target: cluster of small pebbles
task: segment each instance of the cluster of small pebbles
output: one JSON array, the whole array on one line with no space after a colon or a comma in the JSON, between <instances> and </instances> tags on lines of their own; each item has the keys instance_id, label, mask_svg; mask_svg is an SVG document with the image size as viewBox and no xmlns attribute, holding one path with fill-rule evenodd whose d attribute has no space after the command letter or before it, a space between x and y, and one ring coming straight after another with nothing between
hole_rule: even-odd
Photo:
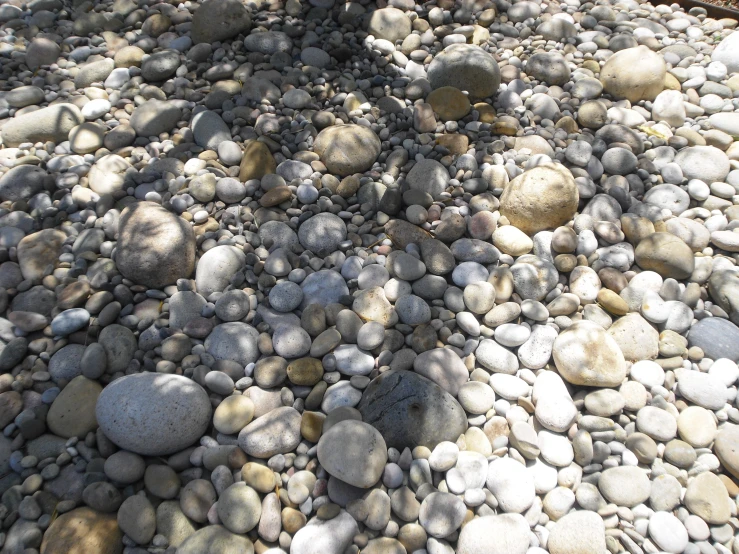
<instances>
[{"instance_id":1,"label":"cluster of small pebbles","mask_svg":"<svg viewBox=\"0 0 739 554\"><path fill-rule=\"evenodd\" d=\"M355 0L185 0L3 0L0 14L0 553L17 554L739 554L739 30L734 19L711 19L704 10L620 0Z\"/></svg>"}]
</instances>

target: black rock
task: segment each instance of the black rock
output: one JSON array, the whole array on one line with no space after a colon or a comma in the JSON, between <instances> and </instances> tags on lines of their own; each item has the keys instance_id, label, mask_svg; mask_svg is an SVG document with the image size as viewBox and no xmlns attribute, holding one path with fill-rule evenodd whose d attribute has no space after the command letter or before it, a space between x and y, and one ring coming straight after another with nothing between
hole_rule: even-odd
<instances>
[{"instance_id":1,"label":"black rock","mask_svg":"<svg viewBox=\"0 0 739 554\"><path fill-rule=\"evenodd\" d=\"M432 449L442 441L455 441L467 428L467 418L464 410L454 397L433 382L411 371L390 370L377 377L368 385L358 406L364 422L374 426L382 435L388 447L394 447L401 450L406 447L425 446Z\"/></svg>"}]
</instances>

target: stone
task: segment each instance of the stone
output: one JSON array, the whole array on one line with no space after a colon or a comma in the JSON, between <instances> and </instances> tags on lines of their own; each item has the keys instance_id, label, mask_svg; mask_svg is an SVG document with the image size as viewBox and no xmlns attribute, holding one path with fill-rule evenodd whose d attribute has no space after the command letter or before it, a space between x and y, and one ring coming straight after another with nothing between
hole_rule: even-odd
<instances>
[{"instance_id":1,"label":"stone","mask_svg":"<svg viewBox=\"0 0 739 554\"><path fill-rule=\"evenodd\" d=\"M59 103L11 118L2 128L1 134L3 143L6 147L16 147L23 143L29 142L33 143L50 141L57 144L67 140L69 132L75 127L84 122L84 118L76 105L68 103Z\"/></svg>"},{"instance_id":2,"label":"stone","mask_svg":"<svg viewBox=\"0 0 739 554\"><path fill-rule=\"evenodd\" d=\"M739 327L724 318L710 317L701 320L692 326L688 334L688 347L700 347L707 358L714 360L727 358L735 362L739 361Z\"/></svg>"},{"instance_id":3,"label":"stone","mask_svg":"<svg viewBox=\"0 0 739 554\"><path fill-rule=\"evenodd\" d=\"M346 239L347 235L346 225L342 219L331 213L322 213L313 216L302 223L298 232L298 237L302 246L319 256L324 257L336 251L340 243Z\"/></svg>"},{"instance_id":4,"label":"stone","mask_svg":"<svg viewBox=\"0 0 739 554\"><path fill-rule=\"evenodd\" d=\"M253 420L255 407L252 400L244 396L238 395L226 397L218 406L214 412L213 421L214 427L220 432L226 434L236 434Z\"/></svg>"},{"instance_id":5,"label":"stone","mask_svg":"<svg viewBox=\"0 0 739 554\"><path fill-rule=\"evenodd\" d=\"M24 279L35 280L40 280L45 276L51 274L55 268L67 235L62 232L54 229L46 229L41 231L28 235L21 240L17 247L17 256L20 269Z\"/></svg>"},{"instance_id":6,"label":"stone","mask_svg":"<svg viewBox=\"0 0 739 554\"><path fill-rule=\"evenodd\" d=\"M608 330L607 334L614 339L626 359L630 361L647 360L656 358L659 353L659 333L653 328L651 324L640 315L632 313L618 319Z\"/></svg>"},{"instance_id":7,"label":"stone","mask_svg":"<svg viewBox=\"0 0 739 554\"><path fill-rule=\"evenodd\" d=\"M133 169L127 160L116 154L108 154L98 159L90 170L89 175L90 189L99 194L111 194L121 191L126 184L126 177Z\"/></svg>"},{"instance_id":8,"label":"stone","mask_svg":"<svg viewBox=\"0 0 739 554\"><path fill-rule=\"evenodd\" d=\"M600 79L605 92L618 99L627 99L633 103L643 100L654 100L663 89L666 72L666 65L662 56L643 45L618 51L610 57L600 71Z\"/></svg>"},{"instance_id":9,"label":"stone","mask_svg":"<svg viewBox=\"0 0 739 554\"><path fill-rule=\"evenodd\" d=\"M626 376L627 370L624 356L615 340L596 324L586 321L581 321L571 326L561 333L554 342L552 353L558 370L564 379L572 384L586 386L613 387L619 386Z\"/></svg>"},{"instance_id":10,"label":"stone","mask_svg":"<svg viewBox=\"0 0 739 554\"><path fill-rule=\"evenodd\" d=\"M465 94L461 92L458 88L450 86L436 88L428 95L426 100L432 107L434 111L439 117L441 121L457 121L461 119L469 113L471 109L471 105L469 100Z\"/></svg>"},{"instance_id":11,"label":"stone","mask_svg":"<svg viewBox=\"0 0 739 554\"><path fill-rule=\"evenodd\" d=\"M727 522L731 516L730 501L725 485L714 473L705 472L697 475L689 480L683 499L683 503L688 510L702 519L710 525L722 525Z\"/></svg>"},{"instance_id":12,"label":"stone","mask_svg":"<svg viewBox=\"0 0 739 554\"><path fill-rule=\"evenodd\" d=\"M469 379L469 373L464 364L457 354L450 349L440 348L436 348L422 353L415 358L413 365L414 371L437 384L453 396L456 396L461 385Z\"/></svg>"},{"instance_id":13,"label":"stone","mask_svg":"<svg viewBox=\"0 0 739 554\"><path fill-rule=\"evenodd\" d=\"M466 524L462 529L460 533L456 551L457 554L525 554L529 549L529 526L525 518L519 514L501 514L499 515L488 515L476 518Z\"/></svg>"},{"instance_id":14,"label":"stone","mask_svg":"<svg viewBox=\"0 0 739 554\"><path fill-rule=\"evenodd\" d=\"M739 33L734 31L723 39L714 50L711 56L712 61L723 63L729 73L739 72L739 56L737 53L739 46Z\"/></svg>"},{"instance_id":15,"label":"stone","mask_svg":"<svg viewBox=\"0 0 739 554\"><path fill-rule=\"evenodd\" d=\"M481 99L492 96L497 92L501 81L500 70L496 61L491 55L478 46L463 44L450 44L440 53L435 56L428 68L428 79L433 89L449 86L468 92L471 99Z\"/></svg>"},{"instance_id":16,"label":"stone","mask_svg":"<svg viewBox=\"0 0 739 554\"><path fill-rule=\"evenodd\" d=\"M229 554L233 553L246 554L254 554L254 548L252 542L246 537L231 532L223 526L219 525L208 525L195 532L182 542L177 549L177 554L200 554L204 553L213 554Z\"/></svg>"},{"instance_id":17,"label":"stone","mask_svg":"<svg viewBox=\"0 0 739 554\"><path fill-rule=\"evenodd\" d=\"M321 131L315 139L314 146L314 152L320 156L321 161L325 164L329 171L343 177L344 176L363 172L371 168L381 151L381 143L376 134L366 127L349 124L350 125L331 126Z\"/></svg>"},{"instance_id":18,"label":"stone","mask_svg":"<svg viewBox=\"0 0 739 554\"><path fill-rule=\"evenodd\" d=\"M194 115L190 124L196 144L204 148L212 150L216 150L220 143L231 140L231 135L230 128L217 113L209 110L204 110Z\"/></svg>"},{"instance_id":19,"label":"stone","mask_svg":"<svg viewBox=\"0 0 739 554\"><path fill-rule=\"evenodd\" d=\"M650 482L646 472L642 469L635 466L620 466L607 469L602 473L598 482L598 487L600 491L607 500L619 506L632 507L643 502L650 497Z\"/></svg>"},{"instance_id":20,"label":"stone","mask_svg":"<svg viewBox=\"0 0 739 554\"><path fill-rule=\"evenodd\" d=\"M116 253L116 266L123 275L135 282L156 288L175 283L178 279L189 277L195 267L195 238L191 227L186 221L152 202L140 202L127 207L121 215Z\"/></svg>"},{"instance_id":21,"label":"stone","mask_svg":"<svg viewBox=\"0 0 739 554\"><path fill-rule=\"evenodd\" d=\"M238 439L240 448L249 455L258 458L269 458L275 455L293 451L299 443L301 437L300 433L301 417L298 411L291 407L279 407L258 418L243 428L239 434Z\"/></svg>"},{"instance_id":22,"label":"stone","mask_svg":"<svg viewBox=\"0 0 739 554\"><path fill-rule=\"evenodd\" d=\"M713 300L729 315L729 319L735 324L739 323L739 272L729 269L725 269L712 272L708 282L708 290Z\"/></svg>"},{"instance_id":23,"label":"stone","mask_svg":"<svg viewBox=\"0 0 739 554\"><path fill-rule=\"evenodd\" d=\"M373 11L368 21L367 32L372 35L377 39L384 39L394 43L399 40L405 39L411 32L411 22L407 15L397 8L391 7L387 7Z\"/></svg>"},{"instance_id":24,"label":"stone","mask_svg":"<svg viewBox=\"0 0 739 554\"><path fill-rule=\"evenodd\" d=\"M507 513L523 513L533 504L536 494L533 475L526 468L523 464L510 458L500 458L489 464L487 476L486 486L494 495L503 511Z\"/></svg>"},{"instance_id":25,"label":"stone","mask_svg":"<svg viewBox=\"0 0 739 554\"><path fill-rule=\"evenodd\" d=\"M312 519L294 535L290 549L293 554L343 554L347 548L352 544L352 540L359 531L356 520L343 509L339 515L331 519L325 520L316 517Z\"/></svg>"},{"instance_id":26,"label":"stone","mask_svg":"<svg viewBox=\"0 0 739 554\"><path fill-rule=\"evenodd\" d=\"M684 551L688 544L689 540L688 532L682 522L676 517L670 513L665 511L658 511L649 519L649 534L653 541L663 550L670 553L680 553Z\"/></svg>"},{"instance_id":27,"label":"stone","mask_svg":"<svg viewBox=\"0 0 739 554\"><path fill-rule=\"evenodd\" d=\"M730 164L728 156L721 150L712 146L706 146L698 145L681 149L674 158L674 162L678 164L685 178L689 180L694 179L698 179L708 183L719 182L723 182L730 170Z\"/></svg>"},{"instance_id":28,"label":"stone","mask_svg":"<svg viewBox=\"0 0 739 554\"><path fill-rule=\"evenodd\" d=\"M543 230L556 228L570 220L576 212L579 199L578 190L571 173L564 166L552 164L542 164L523 173L510 182L501 196L500 209L501 214L507 217L510 223L527 234L532 235Z\"/></svg>"},{"instance_id":29,"label":"stone","mask_svg":"<svg viewBox=\"0 0 739 554\"><path fill-rule=\"evenodd\" d=\"M227 529L233 533L244 534L252 530L259 522L261 514L261 501L256 491L242 482L231 484L219 497L217 505L217 512L219 519Z\"/></svg>"},{"instance_id":30,"label":"stone","mask_svg":"<svg viewBox=\"0 0 739 554\"><path fill-rule=\"evenodd\" d=\"M71 380L56 398L50 408L47 417L47 424L50 431L59 436L67 438L74 437L84 438L88 432L94 431L97 427L97 421L95 415L95 407L102 388L98 383L82 376L78 376Z\"/></svg>"},{"instance_id":31,"label":"stone","mask_svg":"<svg viewBox=\"0 0 739 554\"><path fill-rule=\"evenodd\" d=\"M133 495L123 501L118 511L117 518L118 525L123 533L138 544L145 545L151 541L156 531L156 513L151 503L145 496L137 495Z\"/></svg>"},{"instance_id":32,"label":"stone","mask_svg":"<svg viewBox=\"0 0 739 554\"><path fill-rule=\"evenodd\" d=\"M231 277L245 264L245 256L242 250L230 245L220 245L209 250L199 259L195 276L197 291L206 298L214 292L221 292L230 282Z\"/></svg>"},{"instance_id":33,"label":"stone","mask_svg":"<svg viewBox=\"0 0 739 554\"><path fill-rule=\"evenodd\" d=\"M458 529L461 525L464 519L466 512L466 507L462 500L455 495L447 492L433 492L425 497L421 505L419 513L419 522L426 532L431 536L437 538L443 538L449 535Z\"/></svg>"},{"instance_id":34,"label":"stone","mask_svg":"<svg viewBox=\"0 0 739 554\"><path fill-rule=\"evenodd\" d=\"M289 36L282 32L272 31L250 33L244 40L244 45L247 50L251 52L258 52L271 55L277 52L290 52L292 48L292 41Z\"/></svg>"},{"instance_id":35,"label":"stone","mask_svg":"<svg viewBox=\"0 0 739 554\"><path fill-rule=\"evenodd\" d=\"M528 75L551 86L561 86L568 82L571 73L566 61L560 54L553 52L538 52L530 57L526 64L526 71Z\"/></svg>"},{"instance_id":36,"label":"stone","mask_svg":"<svg viewBox=\"0 0 739 554\"><path fill-rule=\"evenodd\" d=\"M715 437L714 451L720 462L734 477L739 478L739 427L735 425L725 425L718 433Z\"/></svg>"},{"instance_id":37,"label":"stone","mask_svg":"<svg viewBox=\"0 0 739 554\"><path fill-rule=\"evenodd\" d=\"M370 488L378 482L382 475L387 459L387 446L380 432L369 424L359 421L345 420L333 426L322 435L318 443L317 455L320 464L329 474L353 486L365 489Z\"/></svg>"},{"instance_id":38,"label":"stone","mask_svg":"<svg viewBox=\"0 0 739 554\"><path fill-rule=\"evenodd\" d=\"M182 111L177 106L170 102L154 99L150 99L135 108L130 120L130 125L134 130L138 136L144 137L157 136L162 133L171 131L182 116Z\"/></svg>"},{"instance_id":39,"label":"stone","mask_svg":"<svg viewBox=\"0 0 739 554\"><path fill-rule=\"evenodd\" d=\"M109 384L98 397L96 416L101 429L109 439L122 448L142 455L155 456L171 454L189 446L203 435L211 420L211 406L207 393L195 382L181 376L169 374L141 373L120 378Z\"/></svg>"},{"instance_id":40,"label":"stone","mask_svg":"<svg viewBox=\"0 0 739 554\"><path fill-rule=\"evenodd\" d=\"M114 514L103 514L86 507L81 507L61 515L54 520L44 534L40 549L41 554L85 554L92 552L103 554L121 554L123 550L123 534L119 528Z\"/></svg>"},{"instance_id":41,"label":"stone","mask_svg":"<svg viewBox=\"0 0 739 554\"><path fill-rule=\"evenodd\" d=\"M449 180L449 174L446 168L440 162L430 159L424 159L415 164L408 174L407 178L407 182L410 189L426 192L434 199L439 199L441 193L445 191Z\"/></svg>"},{"instance_id":42,"label":"stone","mask_svg":"<svg viewBox=\"0 0 739 554\"><path fill-rule=\"evenodd\" d=\"M28 199L40 192L44 189L44 184L47 180L49 176L47 172L35 166L29 165L20 165L10 169L0 177L0 200L15 202L24 199Z\"/></svg>"},{"instance_id":43,"label":"stone","mask_svg":"<svg viewBox=\"0 0 739 554\"><path fill-rule=\"evenodd\" d=\"M638 265L645 270L654 271L666 278L685 279L691 275L695 266L695 261L692 250L678 237L670 233L662 233L658 232L650 235L640 241L635 250L635 260Z\"/></svg>"},{"instance_id":44,"label":"stone","mask_svg":"<svg viewBox=\"0 0 739 554\"><path fill-rule=\"evenodd\" d=\"M583 510L571 512L558 520L551 531L547 543L550 554L604 554L606 550L606 542L605 527L602 517L596 513Z\"/></svg>"},{"instance_id":45,"label":"stone","mask_svg":"<svg viewBox=\"0 0 739 554\"><path fill-rule=\"evenodd\" d=\"M244 143L244 151L240 166L239 177L239 181L244 182L254 179L260 179L266 175L275 173L277 165L273 156L269 148L265 143L255 140L251 140Z\"/></svg>"},{"instance_id":46,"label":"stone","mask_svg":"<svg viewBox=\"0 0 739 554\"><path fill-rule=\"evenodd\" d=\"M362 399L357 406L364 422L373 426L379 431L388 446L400 450L422 446L433 449L439 444L446 441L453 442L467 429L467 420L464 410L454 397L435 383L413 372L398 370L391 370L383 373L372 381L363 392Z\"/></svg>"}]
</instances>

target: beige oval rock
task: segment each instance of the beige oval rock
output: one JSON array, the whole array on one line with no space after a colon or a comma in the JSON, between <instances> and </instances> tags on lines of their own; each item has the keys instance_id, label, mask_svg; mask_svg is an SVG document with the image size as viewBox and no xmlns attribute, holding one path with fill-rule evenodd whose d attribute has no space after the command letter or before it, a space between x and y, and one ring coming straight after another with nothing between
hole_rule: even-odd
<instances>
[{"instance_id":1,"label":"beige oval rock","mask_svg":"<svg viewBox=\"0 0 739 554\"><path fill-rule=\"evenodd\" d=\"M693 477L689 482L684 497L684 503L690 512L696 515L711 525L722 525L728 522L731 516L730 499L725 485L714 473L705 472Z\"/></svg>"},{"instance_id":2,"label":"beige oval rock","mask_svg":"<svg viewBox=\"0 0 739 554\"><path fill-rule=\"evenodd\" d=\"M568 169L561 165L546 163L529 170L514 179L508 184L500 198L500 213L506 216L512 225L530 235L543 230L556 228L570 220L577 211L579 196L578 190L572 175Z\"/></svg>"},{"instance_id":3,"label":"beige oval rock","mask_svg":"<svg viewBox=\"0 0 739 554\"><path fill-rule=\"evenodd\" d=\"M81 507L57 517L46 531L40 549L40 554L120 554L123 550L123 534L119 528L115 514L103 514L86 507Z\"/></svg>"},{"instance_id":4,"label":"beige oval rock","mask_svg":"<svg viewBox=\"0 0 739 554\"><path fill-rule=\"evenodd\" d=\"M33 143L50 141L56 143L66 141L70 131L76 126L84 122L84 118L76 105L68 103L60 103L23 114L10 119L1 129L3 144L7 147L15 147L22 143L29 142Z\"/></svg>"},{"instance_id":5,"label":"beige oval rock","mask_svg":"<svg viewBox=\"0 0 739 554\"><path fill-rule=\"evenodd\" d=\"M18 261L23 277L30 280L39 280L52 273L55 268L65 240L67 235L59 230L51 229L46 229L27 236L22 239L18 245L17 250Z\"/></svg>"},{"instance_id":6,"label":"beige oval rock","mask_svg":"<svg viewBox=\"0 0 739 554\"><path fill-rule=\"evenodd\" d=\"M626 98L633 103L643 100L654 100L663 89L666 72L666 64L661 55L650 50L647 46L642 45L621 50L611 56L601 69L600 76L605 92L618 99Z\"/></svg>"},{"instance_id":7,"label":"beige oval rock","mask_svg":"<svg viewBox=\"0 0 739 554\"><path fill-rule=\"evenodd\" d=\"M739 478L739 426L734 425L728 426L727 424L716 436L714 446L714 452L722 464L734 477Z\"/></svg>"},{"instance_id":8,"label":"beige oval rock","mask_svg":"<svg viewBox=\"0 0 739 554\"><path fill-rule=\"evenodd\" d=\"M687 279L692 273L695 267L695 259L691 248L678 237L670 233L657 232L650 235L640 241L635 250L635 261L642 269L654 271L665 278L672 278L680 280Z\"/></svg>"},{"instance_id":9,"label":"beige oval rock","mask_svg":"<svg viewBox=\"0 0 739 554\"><path fill-rule=\"evenodd\" d=\"M606 387L615 387L620 385L626 376L627 370L624 357L617 343L599 325L586 321L576 323L561 333L554 342L552 351L556 366L562 377L569 382L576 385Z\"/></svg>"},{"instance_id":10,"label":"beige oval rock","mask_svg":"<svg viewBox=\"0 0 739 554\"><path fill-rule=\"evenodd\" d=\"M326 166L330 172L342 176L363 172L371 168L381 151L381 142L377 135L370 129L364 126L349 124L328 127L320 132L314 141L314 152L319 155L321 160Z\"/></svg>"}]
</instances>

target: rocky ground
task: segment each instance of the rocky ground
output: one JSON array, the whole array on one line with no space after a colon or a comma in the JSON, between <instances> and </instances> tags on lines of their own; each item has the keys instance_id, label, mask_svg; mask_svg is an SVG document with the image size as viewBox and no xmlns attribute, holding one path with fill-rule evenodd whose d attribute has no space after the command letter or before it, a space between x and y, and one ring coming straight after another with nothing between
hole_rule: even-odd
<instances>
[{"instance_id":1,"label":"rocky ground","mask_svg":"<svg viewBox=\"0 0 739 554\"><path fill-rule=\"evenodd\" d=\"M406 554L643 554L739 554L739 398L739 33L736 22L630 0L558 3L497 0L378 1L292 0L245 5L238 0L204 2L11 0L0 5L0 489L2 554Z\"/></svg>"}]
</instances>

